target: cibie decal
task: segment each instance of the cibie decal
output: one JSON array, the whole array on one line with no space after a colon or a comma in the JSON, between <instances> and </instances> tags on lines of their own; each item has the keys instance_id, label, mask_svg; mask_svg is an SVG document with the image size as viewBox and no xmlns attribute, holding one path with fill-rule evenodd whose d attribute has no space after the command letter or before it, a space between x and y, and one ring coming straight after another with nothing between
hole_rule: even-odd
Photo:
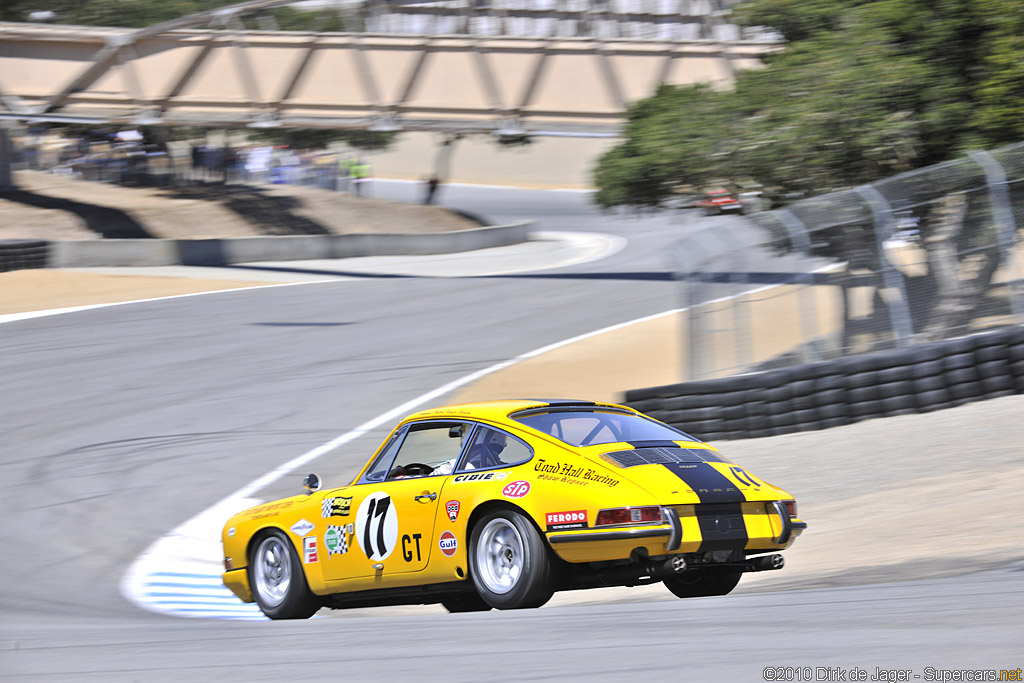
<instances>
[{"instance_id":1,"label":"cibie decal","mask_svg":"<svg viewBox=\"0 0 1024 683\"><path fill-rule=\"evenodd\" d=\"M458 546L458 541L454 534L450 531L446 530L440 536L438 544L441 551L446 557L451 557L456 553Z\"/></svg>"},{"instance_id":2,"label":"cibie decal","mask_svg":"<svg viewBox=\"0 0 1024 683\"><path fill-rule=\"evenodd\" d=\"M314 525L310 522L304 519L301 519L292 525L289 530L298 536L304 536L314 529Z\"/></svg>"},{"instance_id":3,"label":"cibie decal","mask_svg":"<svg viewBox=\"0 0 1024 683\"><path fill-rule=\"evenodd\" d=\"M529 493L531 486L529 482L522 480L518 480L509 483L502 489L502 495L508 498L521 498Z\"/></svg>"},{"instance_id":4,"label":"cibie decal","mask_svg":"<svg viewBox=\"0 0 1024 683\"><path fill-rule=\"evenodd\" d=\"M370 494L362 501L357 511L355 524L357 541L369 560L384 560L393 552L397 543L399 525L397 512L388 493L378 491Z\"/></svg>"},{"instance_id":5,"label":"cibie decal","mask_svg":"<svg viewBox=\"0 0 1024 683\"><path fill-rule=\"evenodd\" d=\"M455 522L458 516L460 508L460 502L457 500L450 500L445 505L446 512L451 522Z\"/></svg>"},{"instance_id":6,"label":"cibie decal","mask_svg":"<svg viewBox=\"0 0 1024 683\"><path fill-rule=\"evenodd\" d=\"M546 519L547 531L558 531L562 530L588 528L587 512L584 510L573 511L553 513L546 513Z\"/></svg>"},{"instance_id":7,"label":"cibie decal","mask_svg":"<svg viewBox=\"0 0 1024 683\"><path fill-rule=\"evenodd\" d=\"M497 481L502 480L508 475L505 473L486 472L484 473L461 474L454 477L451 483L462 483L494 480Z\"/></svg>"},{"instance_id":8,"label":"cibie decal","mask_svg":"<svg viewBox=\"0 0 1024 683\"><path fill-rule=\"evenodd\" d=\"M304 564L318 563L318 557L317 540L315 536L303 537L303 550Z\"/></svg>"},{"instance_id":9,"label":"cibie decal","mask_svg":"<svg viewBox=\"0 0 1024 683\"><path fill-rule=\"evenodd\" d=\"M349 516L352 497L328 497L323 500L321 510L322 518L328 518L334 516Z\"/></svg>"},{"instance_id":10,"label":"cibie decal","mask_svg":"<svg viewBox=\"0 0 1024 683\"><path fill-rule=\"evenodd\" d=\"M329 525L324 534L324 545L328 552L328 558L336 554L347 554L349 546L349 538L354 532L354 524L340 525L342 526Z\"/></svg>"}]
</instances>

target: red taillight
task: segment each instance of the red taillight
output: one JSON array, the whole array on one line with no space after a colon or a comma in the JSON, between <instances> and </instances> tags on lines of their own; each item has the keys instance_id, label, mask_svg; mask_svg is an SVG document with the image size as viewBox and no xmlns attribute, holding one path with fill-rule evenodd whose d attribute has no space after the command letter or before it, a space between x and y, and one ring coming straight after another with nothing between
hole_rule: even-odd
<instances>
[{"instance_id":1,"label":"red taillight","mask_svg":"<svg viewBox=\"0 0 1024 683\"><path fill-rule=\"evenodd\" d=\"M790 517L795 518L797 517L797 508L795 500L789 500L787 501L782 501Z\"/></svg>"},{"instance_id":2,"label":"red taillight","mask_svg":"<svg viewBox=\"0 0 1024 683\"><path fill-rule=\"evenodd\" d=\"M662 519L660 506L643 506L601 510L598 514L595 526L626 524L639 524L660 523Z\"/></svg>"}]
</instances>

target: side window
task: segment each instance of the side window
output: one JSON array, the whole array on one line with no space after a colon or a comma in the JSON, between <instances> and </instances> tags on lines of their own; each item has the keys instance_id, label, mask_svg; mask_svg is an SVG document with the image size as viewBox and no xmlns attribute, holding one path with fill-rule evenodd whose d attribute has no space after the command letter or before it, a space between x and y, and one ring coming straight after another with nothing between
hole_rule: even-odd
<instances>
[{"instance_id":1,"label":"side window","mask_svg":"<svg viewBox=\"0 0 1024 683\"><path fill-rule=\"evenodd\" d=\"M367 482L379 482L384 480L404 435L406 430L402 429L395 433L385 446L366 473L363 477L362 481Z\"/></svg>"},{"instance_id":2,"label":"side window","mask_svg":"<svg viewBox=\"0 0 1024 683\"><path fill-rule=\"evenodd\" d=\"M411 424L387 476L388 480L435 475L443 475L450 474L461 452L464 438L470 431L470 425L464 422L446 421Z\"/></svg>"},{"instance_id":3,"label":"side window","mask_svg":"<svg viewBox=\"0 0 1024 683\"><path fill-rule=\"evenodd\" d=\"M533 454L529 447L521 441L500 431L487 427L480 426L475 432L472 442L468 448L460 471L465 471L497 467L522 463L532 458Z\"/></svg>"}]
</instances>

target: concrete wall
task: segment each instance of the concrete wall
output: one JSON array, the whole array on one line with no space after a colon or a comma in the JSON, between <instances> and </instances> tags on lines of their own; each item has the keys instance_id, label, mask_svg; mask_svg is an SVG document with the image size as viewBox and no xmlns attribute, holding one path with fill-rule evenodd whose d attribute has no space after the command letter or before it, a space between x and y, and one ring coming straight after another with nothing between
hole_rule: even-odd
<instances>
[{"instance_id":1,"label":"concrete wall","mask_svg":"<svg viewBox=\"0 0 1024 683\"><path fill-rule=\"evenodd\" d=\"M104 267L190 265L214 266L259 261L283 261L391 255L423 255L461 252L520 243L528 240L532 222L528 221L504 226L493 226L441 233L415 234L373 234L251 237L201 240L124 239L55 241L50 243L47 265L51 267Z\"/></svg>"}]
</instances>

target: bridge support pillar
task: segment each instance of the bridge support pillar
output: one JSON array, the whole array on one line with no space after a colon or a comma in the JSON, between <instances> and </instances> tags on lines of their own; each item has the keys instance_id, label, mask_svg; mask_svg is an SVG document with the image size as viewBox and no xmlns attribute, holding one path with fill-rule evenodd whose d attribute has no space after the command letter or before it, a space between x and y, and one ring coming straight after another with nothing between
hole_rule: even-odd
<instances>
[{"instance_id":1,"label":"bridge support pillar","mask_svg":"<svg viewBox=\"0 0 1024 683\"><path fill-rule=\"evenodd\" d=\"M7 123L0 121L0 192L12 191L14 187L12 168L14 153L13 144L11 140L10 131Z\"/></svg>"}]
</instances>

